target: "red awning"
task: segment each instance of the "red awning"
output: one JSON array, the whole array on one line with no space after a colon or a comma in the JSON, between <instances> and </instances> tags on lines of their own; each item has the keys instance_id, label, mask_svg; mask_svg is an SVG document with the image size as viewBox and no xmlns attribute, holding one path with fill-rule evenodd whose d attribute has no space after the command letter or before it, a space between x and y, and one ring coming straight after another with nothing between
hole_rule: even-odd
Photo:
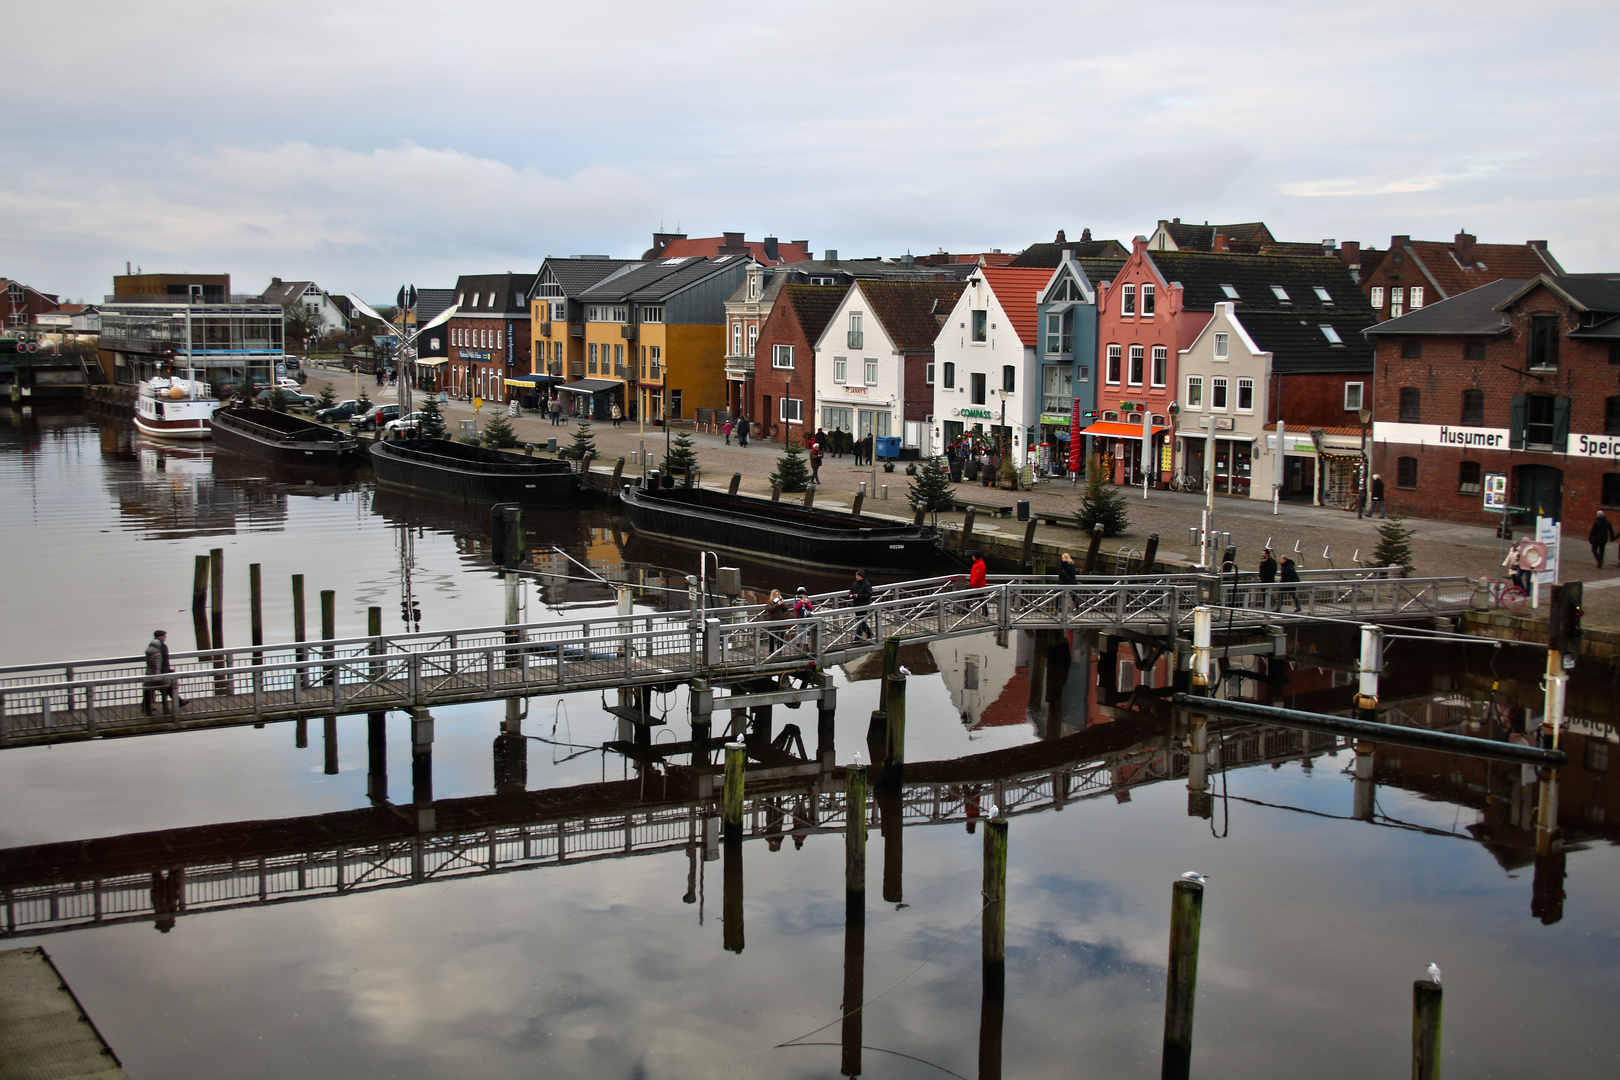
<instances>
[{"instance_id":1,"label":"red awning","mask_svg":"<svg viewBox=\"0 0 1620 1080\"><path fill-rule=\"evenodd\" d=\"M1103 421L1095 423L1081 431L1080 434L1116 438L1128 438L1141 439L1144 430L1141 425L1118 422ZM1156 426L1151 429L1154 436L1162 433L1168 429L1162 426Z\"/></svg>"}]
</instances>

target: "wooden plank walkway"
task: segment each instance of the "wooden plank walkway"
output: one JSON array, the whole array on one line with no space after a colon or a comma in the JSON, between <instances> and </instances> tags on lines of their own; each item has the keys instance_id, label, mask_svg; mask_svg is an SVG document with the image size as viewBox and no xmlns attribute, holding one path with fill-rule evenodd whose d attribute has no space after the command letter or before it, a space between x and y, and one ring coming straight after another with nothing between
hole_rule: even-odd
<instances>
[{"instance_id":1,"label":"wooden plank walkway","mask_svg":"<svg viewBox=\"0 0 1620 1080\"><path fill-rule=\"evenodd\" d=\"M0 1080L123 1080L127 1076L114 1052L108 1047L44 951L36 947L0 952Z\"/></svg>"},{"instance_id":2,"label":"wooden plank walkway","mask_svg":"<svg viewBox=\"0 0 1620 1080\"><path fill-rule=\"evenodd\" d=\"M0 747L395 709L416 709L501 698L679 683L701 678L712 683L849 662L892 635L909 644L1000 630L1106 630L1174 639L1188 629L1196 606L1216 606L1221 627L1240 632L1315 619L1362 622L1431 619L1466 610L1474 594L1464 578L1414 579L1317 577L1292 587L1180 575L1118 578L1063 587L1050 578L1003 578L983 590L966 591L961 578L937 578L886 586L869 607L855 608L839 593L819 596L813 619L758 623L761 607L746 607L625 615L563 623L524 624L173 654L178 694L188 702L173 716L147 715L141 702L148 688L142 660L134 657L0 668Z\"/></svg>"}]
</instances>

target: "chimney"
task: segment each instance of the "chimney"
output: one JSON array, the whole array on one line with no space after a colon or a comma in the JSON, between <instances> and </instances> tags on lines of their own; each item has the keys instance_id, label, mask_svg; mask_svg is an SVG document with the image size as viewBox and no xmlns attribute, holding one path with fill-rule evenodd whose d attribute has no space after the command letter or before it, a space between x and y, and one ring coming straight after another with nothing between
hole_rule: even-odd
<instances>
[{"instance_id":1,"label":"chimney","mask_svg":"<svg viewBox=\"0 0 1620 1080\"><path fill-rule=\"evenodd\" d=\"M1395 252L1400 251L1410 244L1411 239L1410 235L1392 235L1390 243L1390 251Z\"/></svg>"},{"instance_id":2,"label":"chimney","mask_svg":"<svg viewBox=\"0 0 1620 1080\"><path fill-rule=\"evenodd\" d=\"M1092 235L1089 226L1083 229L1080 241L1082 243L1088 243L1092 242Z\"/></svg>"},{"instance_id":3,"label":"chimney","mask_svg":"<svg viewBox=\"0 0 1620 1080\"><path fill-rule=\"evenodd\" d=\"M655 258L661 255L673 241L687 238L685 234L655 232L652 237L652 247L648 257Z\"/></svg>"},{"instance_id":4,"label":"chimney","mask_svg":"<svg viewBox=\"0 0 1620 1080\"><path fill-rule=\"evenodd\" d=\"M1475 250L1476 236L1461 231L1454 235L1454 254L1459 263L1465 266L1471 266L1475 261Z\"/></svg>"},{"instance_id":5,"label":"chimney","mask_svg":"<svg viewBox=\"0 0 1620 1080\"><path fill-rule=\"evenodd\" d=\"M824 254L824 261L828 263L834 263L838 262L838 253L837 249L827 249Z\"/></svg>"},{"instance_id":6,"label":"chimney","mask_svg":"<svg viewBox=\"0 0 1620 1080\"><path fill-rule=\"evenodd\" d=\"M915 260L911 252L908 250L903 259L903 265L909 269L914 267L915 263Z\"/></svg>"},{"instance_id":7,"label":"chimney","mask_svg":"<svg viewBox=\"0 0 1620 1080\"><path fill-rule=\"evenodd\" d=\"M1172 224L1177 225L1181 225L1181 220L1178 216L1172 219Z\"/></svg>"},{"instance_id":8,"label":"chimney","mask_svg":"<svg viewBox=\"0 0 1620 1080\"><path fill-rule=\"evenodd\" d=\"M1059 244L1066 243L1066 237L1065 230L1059 229L1056 234L1054 243Z\"/></svg>"},{"instance_id":9,"label":"chimney","mask_svg":"<svg viewBox=\"0 0 1620 1080\"><path fill-rule=\"evenodd\" d=\"M1347 267L1354 269L1360 266L1360 250L1359 241L1345 241L1339 248L1339 254L1341 259Z\"/></svg>"},{"instance_id":10,"label":"chimney","mask_svg":"<svg viewBox=\"0 0 1620 1080\"><path fill-rule=\"evenodd\" d=\"M1333 238L1324 238L1321 243L1323 254L1326 256L1331 256L1335 254L1337 249L1337 241Z\"/></svg>"},{"instance_id":11,"label":"chimney","mask_svg":"<svg viewBox=\"0 0 1620 1080\"><path fill-rule=\"evenodd\" d=\"M797 245L805 252L806 258L811 257L810 247L808 239L792 241Z\"/></svg>"},{"instance_id":12,"label":"chimney","mask_svg":"<svg viewBox=\"0 0 1620 1080\"><path fill-rule=\"evenodd\" d=\"M770 261L775 262L779 260L779 243L778 238L771 236L763 237L762 243L763 249L766 256Z\"/></svg>"},{"instance_id":13,"label":"chimney","mask_svg":"<svg viewBox=\"0 0 1620 1080\"><path fill-rule=\"evenodd\" d=\"M1223 233L1216 232L1212 239L1212 252L1217 253L1223 253L1228 250L1227 239Z\"/></svg>"},{"instance_id":14,"label":"chimney","mask_svg":"<svg viewBox=\"0 0 1620 1080\"><path fill-rule=\"evenodd\" d=\"M746 252L747 248L744 239L744 234L740 232L724 232L723 241L719 254L737 254Z\"/></svg>"}]
</instances>

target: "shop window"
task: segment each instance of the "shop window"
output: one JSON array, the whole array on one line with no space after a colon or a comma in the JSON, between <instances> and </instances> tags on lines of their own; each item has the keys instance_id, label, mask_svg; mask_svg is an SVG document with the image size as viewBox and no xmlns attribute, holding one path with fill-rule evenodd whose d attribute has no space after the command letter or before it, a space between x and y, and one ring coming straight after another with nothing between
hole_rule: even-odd
<instances>
[{"instance_id":1,"label":"shop window","mask_svg":"<svg viewBox=\"0 0 1620 1080\"><path fill-rule=\"evenodd\" d=\"M1418 459L1414 457L1399 457L1397 464L1397 486L1401 488L1412 489L1417 487L1418 479Z\"/></svg>"},{"instance_id":2,"label":"shop window","mask_svg":"<svg viewBox=\"0 0 1620 1080\"><path fill-rule=\"evenodd\" d=\"M1409 339L1401 341L1401 357L1404 359L1417 359L1422 357L1422 341Z\"/></svg>"},{"instance_id":3,"label":"shop window","mask_svg":"<svg viewBox=\"0 0 1620 1080\"><path fill-rule=\"evenodd\" d=\"M1459 492L1466 494L1479 494L1482 489L1482 468L1481 463L1472 461L1462 461L1459 466Z\"/></svg>"},{"instance_id":4,"label":"shop window","mask_svg":"<svg viewBox=\"0 0 1620 1080\"><path fill-rule=\"evenodd\" d=\"M1463 390L1460 422L1465 425L1484 425L1484 395L1483 391L1476 389Z\"/></svg>"},{"instance_id":5,"label":"shop window","mask_svg":"<svg viewBox=\"0 0 1620 1080\"><path fill-rule=\"evenodd\" d=\"M1531 317L1528 356L1528 366L1532 368L1556 368L1559 361L1559 319L1555 316L1538 316Z\"/></svg>"},{"instance_id":6,"label":"shop window","mask_svg":"<svg viewBox=\"0 0 1620 1080\"><path fill-rule=\"evenodd\" d=\"M1421 416L1421 392L1419 388L1405 387L1400 389L1399 419L1403 421L1418 422Z\"/></svg>"}]
</instances>

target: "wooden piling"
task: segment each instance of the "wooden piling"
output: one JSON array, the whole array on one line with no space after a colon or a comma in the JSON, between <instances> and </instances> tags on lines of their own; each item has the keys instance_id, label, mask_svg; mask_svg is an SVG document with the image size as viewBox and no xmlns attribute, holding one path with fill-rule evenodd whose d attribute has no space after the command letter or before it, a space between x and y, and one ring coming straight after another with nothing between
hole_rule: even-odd
<instances>
[{"instance_id":1,"label":"wooden piling","mask_svg":"<svg viewBox=\"0 0 1620 1080\"><path fill-rule=\"evenodd\" d=\"M985 995L998 1000L1004 997L1005 932L1005 912L1008 842L1008 821L999 815L986 821L983 845L983 895L985 906L982 917L982 955Z\"/></svg>"},{"instance_id":2,"label":"wooden piling","mask_svg":"<svg viewBox=\"0 0 1620 1080\"><path fill-rule=\"evenodd\" d=\"M1096 572L1101 542L1103 538L1104 526L1100 522L1094 526L1083 568L1083 574L1092 574Z\"/></svg>"},{"instance_id":3,"label":"wooden piling","mask_svg":"<svg viewBox=\"0 0 1620 1080\"><path fill-rule=\"evenodd\" d=\"M959 552L965 555L969 548L974 526L976 511L970 507L965 513L959 545Z\"/></svg>"},{"instance_id":4,"label":"wooden piling","mask_svg":"<svg viewBox=\"0 0 1620 1080\"><path fill-rule=\"evenodd\" d=\"M368 769L367 788L368 798L374 806L383 806L388 802L386 713L369 713L367 721L368 747ZM380 609L371 609L379 612L380 618Z\"/></svg>"},{"instance_id":5,"label":"wooden piling","mask_svg":"<svg viewBox=\"0 0 1620 1080\"><path fill-rule=\"evenodd\" d=\"M383 652L382 631L382 610L380 606L369 606L368 613L367 634L373 639L368 650L374 655L379 655ZM384 665L382 661L372 663L370 670L370 678L374 680L380 680L384 673Z\"/></svg>"},{"instance_id":6,"label":"wooden piling","mask_svg":"<svg viewBox=\"0 0 1620 1080\"><path fill-rule=\"evenodd\" d=\"M1140 572L1144 574L1154 573L1157 550L1160 538L1157 531L1149 534L1146 546L1144 550Z\"/></svg>"},{"instance_id":7,"label":"wooden piling","mask_svg":"<svg viewBox=\"0 0 1620 1080\"><path fill-rule=\"evenodd\" d=\"M906 710L907 676L895 673L885 680L885 710L886 715L883 770L880 779L880 787L885 792L898 793L901 789L905 764Z\"/></svg>"},{"instance_id":8,"label":"wooden piling","mask_svg":"<svg viewBox=\"0 0 1620 1080\"><path fill-rule=\"evenodd\" d=\"M1176 880L1173 889L1162 1070L1164 1080L1184 1080L1189 1076L1201 917L1204 885L1199 881Z\"/></svg>"},{"instance_id":9,"label":"wooden piling","mask_svg":"<svg viewBox=\"0 0 1620 1080\"><path fill-rule=\"evenodd\" d=\"M927 515L927 510L920 506L914 514L914 527L918 528L922 528L925 523Z\"/></svg>"},{"instance_id":10,"label":"wooden piling","mask_svg":"<svg viewBox=\"0 0 1620 1080\"><path fill-rule=\"evenodd\" d=\"M324 771L326 775L339 775L339 766L337 716L324 717L323 736L324 764Z\"/></svg>"},{"instance_id":11,"label":"wooden piling","mask_svg":"<svg viewBox=\"0 0 1620 1080\"><path fill-rule=\"evenodd\" d=\"M745 949L743 850L740 841L725 843L723 854L723 903L722 916L724 949L739 954Z\"/></svg>"},{"instance_id":12,"label":"wooden piling","mask_svg":"<svg viewBox=\"0 0 1620 1080\"><path fill-rule=\"evenodd\" d=\"M864 912L865 875L867 828L867 770L865 766L850 765L846 769L846 894L851 896L859 894Z\"/></svg>"},{"instance_id":13,"label":"wooden piling","mask_svg":"<svg viewBox=\"0 0 1620 1080\"><path fill-rule=\"evenodd\" d=\"M199 555L195 557L192 608L193 612L202 611L206 609L208 587L211 563L211 558L206 555Z\"/></svg>"},{"instance_id":14,"label":"wooden piling","mask_svg":"<svg viewBox=\"0 0 1620 1080\"><path fill-rule=\"evenodd\" d=\"M733 496L737 495L742 477L741 472L734 472L730 480L728 488L728 494Z\"/></svg>"},{"instance_id":15,"label":"wooden piling","mask_svg":"<svg viewBox=\"0 0 1620 1080\"><path fill-rule=\"evenodd\" d=\"M622 455L616 460L611 484L610 491L615 492L619 491L626 462Z\"/></svg>"},{"instance_id":16,"label":"wooden piling","mask_svg":"<svg viewBox=\"0 0 1620 1080\"><path fill-rule=\"evenodd\" d=\"M300 749L304 749L308 747L308 720L304 717L298 717L295 721L295 748Z\"/></svg>"},{"instance_id":17,"label":"wooden piling","mask_svg":"<svg viewBox=\"0 0 1620 1080\"><path fill-rule=\"evenodd\" d=\"M1029 572L1031 552L1033 548L1038 521L1032 516L1027 523L1020 558L1020 567L1022 572Z\"/></svg>"},{"instance_id":18,"label":"wooden piling","mask_svg":"<svg viewBox=\"0 0 1620 1080\"><path fill-rule=\"evenodd\" d=\"M224 581L224 553L222 548L211 549L210 559L211 615L216 624L217 632L219 621L222 617ZM218 633L216 632L215 648L219 647Z\"/></svg>"},{"instance_id":19,"label":"wooden piling","mask_svg":"<svg viewBox=\"0 0 1620 1080\"><path fill-rule=\"evenodd\" d=\"M857 492L853 500L851 514L856 517L860 516L864 504L865 496L865 492Z\"/></svg>"},{"instance_id":20,"label":"wooden piling","mask_svg":"<svg viewBox=\"0 0 1620 1080\"><path fill-rule=\"evenodd\" d=\"M1413 1027L1412 1080L1440 1080L1441 1066L1442 987L1428 979L1414 981L1413 994Z\"/></svg>"},{"instance_id":21,"label":"wooden piling","mask_svg":"<svg viewBox=\"0 0 1620 1080\"><path fill-rule=\"evenodd\" d=\"M294 625L293 630L294 642L304 642L307 638L304 578L303 574L293 574L291 580ZM307 659L307 650L299 649L296 652L296 659L301 662ZM298 678L303 679L305 674L300 672Z\"/></svg>"},{"instance_id":22,"label":"wooden piling","mask_svg":"<svg viewBox=\"0 0 1620 1080\"><path fill-rule=\"evenodd\" d=\"M903 903L903 868L904 864L903 843L904 812L902 796L899 790L891 793L878 794L875 799L879 814L880 834L883 841L883 861L881 894L885 903Z\"/></svg>"},{"instance_id":23,"label":"wooden piling","mask_svg":"<svg viewBox=\"0 0 1620 1080\"><path fill-rule=\"evenodd\" d=\"M321 590L320 595L321 621L322 640L329 641L335 640L335 590ZM335 667L328 667L323 681L328 685L332 685L337 677ZM335 658L335 646L329 644L323 647L323 657L328 660Z\"/></svg>"},{"instance_id":24,"label":"wooden piling","mask_svg":"<svg viewBox=\"0 0 1620 1080\"><path fill-rule=\"evenodd\" d=\"M803 507L808 508L812 508L816 491L816 486L807 486L803 496L802 503Z\"/></svg>"},{"instance_id":25,"label":"wooden piling","mask_svg":"<svg viewBox=\"0 0 1620 1080\"><path fill-rule=\"evenodd\" d=\"M263 645L263 606L261 564L253 563L249 567L251 644L256 647ZM262 662L262 655L256 652L254 656L255 666Z\"/></svg>"},{"instance_id":26,"label":"wooden piling","mask_svg":"<svg viewBox=\"0 0 1620 1080\"><path fill-rule=\"evenodd\" d=\"M782 492L782 486L780 482L772 483L771 496L771 502L779 502Z\"/></svg>"},{"instance_id":27,"label":"wooden piling","mask_svg":"<svg viewBox=\"0 0 1620 1080\"><path fill-rule=\"evenodd\" d=\"M492 562L498 565L504 565L506 561L506 531L504 525L504 517L505 505L497 503L490 507L490 549Z\"/></svg>"},{"instance_id":28,"label":"wooden piling","mask_svg":"<svg viewBox=\"0 0 1620 1080\"><path fill-rule=\"evenodd\" d=\"M503 522L505 535L506 563L510 565L522 562L526 554L526 538L523 523L523 510L520 504L508 504L503 511Z\"/></svg>"},{"instance_id":29,"label":"wooden piling","mask_svg":"<svg viewBox=\"0 0 1620 1080\"><path fill-rule=\"evenodd\" d=\"M743 837L743 817L746 777L746 747L740 742L726 743L724 771L723 805L724 839L727 845L740 845Z\"/></svg>"}]
</instances>

